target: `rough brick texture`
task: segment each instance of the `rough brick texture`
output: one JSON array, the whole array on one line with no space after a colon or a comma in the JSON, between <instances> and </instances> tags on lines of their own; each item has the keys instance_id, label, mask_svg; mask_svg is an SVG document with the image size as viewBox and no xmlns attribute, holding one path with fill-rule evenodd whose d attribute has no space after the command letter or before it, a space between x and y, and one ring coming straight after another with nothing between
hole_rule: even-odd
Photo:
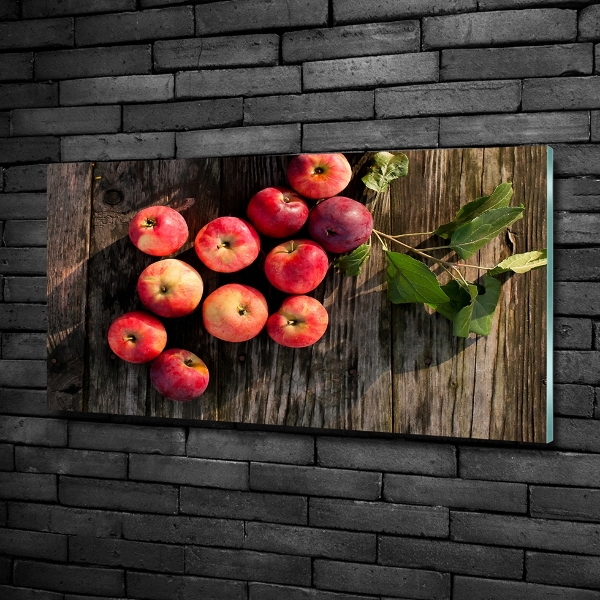
<instances>
[{"instance_id":1,"label":"rough brick texture","mask_svg":"<svg viewBox=\"0 0 600 600\"><path fill-rule=\"evenodd\" d=\"M10 600L178 600L200 598L211 600L600 600L600 106L600 4L595 0L379 0L0 0L0 597ZM198 423L51 411L46 407L46 164L62 161L91 161L498 145L551 144L554 149L555 268L554 377L555 442L536 447L404 436Z\"/></svg>"}]
</instances>

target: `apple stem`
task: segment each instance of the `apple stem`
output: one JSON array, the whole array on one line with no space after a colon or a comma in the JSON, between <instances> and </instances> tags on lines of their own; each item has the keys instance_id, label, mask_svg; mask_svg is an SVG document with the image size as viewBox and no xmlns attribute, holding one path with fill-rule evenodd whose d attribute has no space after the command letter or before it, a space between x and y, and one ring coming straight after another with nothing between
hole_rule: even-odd
<instances>
[{"instance_id":1,"label":"apple stem","mask_svg":"<svg viewBox=\"0 0 600 600\"><path fill-rule=\"evenodd\" d=\"M183 361L186 366L191 366L193 364L193 360L192 359L188 359Z\"/></svg>"},{"instance_id":2,"label":"apple stem","mask_svg":"<svg viewBox=\"0 0 600 600\"><path fill-rule=\"evenodd\" d=\"M127 341L131 341L132 342L136 341L136 339L134 335L130 334L129 335L125 337L126 342Z\"/></svg>"},{"instance_id":3,"label":"apple stem","mask_svg":"<svg viewBox=\"0 0 600 600\"><path fill-rule=\"evenodd\" d=\"M296 323L296 321L294 320L288 320L287 323L289 325L295 325Z\"/></svg>"}]
</instances>

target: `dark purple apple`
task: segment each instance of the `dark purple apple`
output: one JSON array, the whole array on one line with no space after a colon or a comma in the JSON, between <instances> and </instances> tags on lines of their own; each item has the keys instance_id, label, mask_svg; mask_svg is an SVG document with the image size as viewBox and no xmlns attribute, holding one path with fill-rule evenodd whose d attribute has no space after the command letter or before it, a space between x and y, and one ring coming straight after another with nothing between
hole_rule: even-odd
<instances>
[{"instance_id":1,"label":"dark purple apple","mask_svg":"<svg viewBox=\"0 0 600 600\"><path fill-rule=\"evenodd\" d=\"M310 213L308 221L308 229L311 237L321 244L327 251L336 254L347 252L354 249L367 241L371 234L373 227L373 219L369 210L362 204L352 199L341 196L336 196L325 200L314 207Z\"/></svg>"}]
</instances>

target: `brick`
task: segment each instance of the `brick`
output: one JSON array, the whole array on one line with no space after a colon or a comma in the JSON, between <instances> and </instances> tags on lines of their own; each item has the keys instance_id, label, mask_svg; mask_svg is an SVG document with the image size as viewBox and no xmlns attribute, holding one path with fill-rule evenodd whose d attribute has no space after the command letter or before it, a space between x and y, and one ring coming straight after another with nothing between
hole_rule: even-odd
<instances>
[{"instance_id":1,"label":"brick","mask_svg":"<svg viewBox=\"0 0 600 600\"><path fill-rule=\"evenodd\" d=\"M511 79L541 77L555 77L563 75L590 75L593 70L593 44L560 44L562 45L528 46L501 48L452 49L441 50L440 80L445 81L458 80Z\"/></svg>"},{"instance_id":2,"label":"brick","mask_svg":"<svg viewBox=\"0 0 600 600\"><path fill-rule=\"evenodd\" d=\"M78 17L75 21L75 38L77 46L88 46L126 42L181 37L194 35L194 24L193 7L179 7L84 17Z\"/></svg>"},{"instance_id":3,"label":"brick","mask_svg":"<svg viewBox=\"0 0 600 600\"><path fill-rule=\"evenodd\" d=\"M473 0L454 0L450 2L441 0L383 0L382 2L366 4L357 0L333 0L334 23L358 23L376 21L389 21L393 19L438 14L459 13L477 10L477 2Z\"/></svg>"},{"instance_id":4,"label":"brick","mask_svg":"<svg viewBox=\"0 0 600 600\"><path fill-rule=\"evenodd\" d=\"M60 142L58 137L13 137L9 139L0 139L0 163L9 163L58 162L60 158Z\"/></svg>"},{"instance_id":5,"label":"brick","mask_svg":"<svg viewBox=\"0 0 600 600\"><path fill-rule=\"evenodd\" d=\"M591 418L593 416L594 404L594 390L591 386L564 384L564 385L554 385L554 406L555 414L561 415L585 417Z\"/></svg>"},{"instance_id":6,"label":"brick","mask_svg":"<svg viewBox=\"0 0 600 600\"><path fill-rule=\"evenodd\" d=\"M593 248L589 249L573 249L555 250L555 280L560 283L570 281L581 281L585 282L598 280L600 269L597 262L600 252L596 249Z\"/></svg>"},{"instance_id":7,"label":"brick","mask_svg":"<svg viewBox=\"0 0 600 600\"><path fill-rule=\"evenodd\" d=\"M480 0L478 3L478 8L482 11L495 10L505 8L522 8L533 7L548 4L545 0ZM586 0L554 0L550 3L555 6L562 5L568 5L572 6L577 4L581 5L587 3Z\"/></svg>"},{"instance_id":8,"label":"brick","mask_svg":"<svg viewBox=\"0 0 600 600\"><path fill-rule=\"evenodd\" d=\"M36 53L35 74L37 79L49 79L56 80L110 76L150 74L152 69L151 45L129 45L123 46L75 49Z\"/></svg>"},{"instance_id":9,"label":"brick","mask_svg":"<svg viewBox=\"0 0 600 600\"><path fill-rule=\"evenodd\" d=\"M554 446L557 448L580 451L596 452L600 453L600 420L587 420L564 418L556 418L554 428Z\"/></svg>"},{"instance_id":10,"label":"brick","mask_svg":"<svg viewBox=\"0 0 600 600\"><path fill-rule=\"evenodd\" d=\"M526 517L473 513L453 513L451 515L451 539L457 541L517 547L595 555L600 554L600 525L565 521L535 519Z\"/></svg>"},{"instance_id":11,"label":"brick","mask_svg":"<svg viewBox=\"0 0 600 600\"><path fill-rule=\"evenodd\" d=\"M190 598L202 598L208 600L246 600L246 583L208 578L185 576L170 576L156 574L129 572L127 574L127 593L133 597L146 598L150 600L168 600Z\"/></svg>"},{"instance_id":12,"label":"brick","mask_svg":"<svg viewBox=\"0 0 600 600\"><path fill-rule=\"evenodd\" d=\"M96 106L94 107L78 107L18 110L12 111L11 124L13 135L65 135L69 134L117 132L121 127L121 106Z\"/></svg>"},{"instance_id":13,"label":"brick","mask_svg":"<svg viewBox=\"0 0 600 600\"><path fill-rule=\"evenodd\" d=\"M68 18L29 20L10 23L0 23L0 49L6 49L68 47L72 47L74 43L73 28L73 20Z\"/></svg>"},{"instance_id":14,"label":"brick","mask_svg":"<svg viewBox=\"0 0 600 600\"><path fill-rule=\"evenodd\" d=\"M554 354L555 366L555 382L560 383L596 384L600 383L600 356L600 352L580 351L559 351Z\"/></svg>"},{"instance_id":15,"label":"brick","mask_svg":"<svg viewBox=\"0 0 600 600\"><path fill-rule=\"evenodd\" d=\"M177 73L175 77L176 89L176 95L178 99L209 97L252 96L272 94L292 94L301 92L301 68L296 66L289 66L281 67L272 67L237 69L192 71Z\"/></svg>"},{"instance_id":16,"label":"brick","mask_svg":"<svg viewBox=\"0 0 600 600\"><path fill-rule=\"evenodd\" d=\"M0 471L14 471L14 446L9 444L0 444Z\"/></svg>"},{"instance_id":17,"label":"brick","mask_svg":"<svg viewBox=\"0 0 600 600\"><path fill-rule=\"evenodd\" d=\"M183 455L185 451L185 429L181 427L156 427L101 423L70 422L69 427L69 446L75 448L156 454Z\"/></svg>"},{"instance_id":18,"label":"brick","mask_svg":"<svg viewBox=\"0 0 600 600\"><path fill-rule=\"evenodd\" d=\"M198 5L196 9L196 35L208 36L220 33L236 31L300 27L326 26L328 19L328 0L232 0Z\"/></svg>"},{"instance_id":19,"label":"brick","mask_svg":"<svg viewBox=\"0 0 600 600\"><path fill-rule=\"evenodd\" d=\"M41 303L46 302L47 298L46 289L46 277L4 277L4 299L6 302L27 303ZM40 355L34 358L41 358Z\"/></svg>"},{"instance_id":20,"label":"brick","mask_svg":"<svg viewBox=\"0 0 600 600\"><path fill-rule=\"evenodd\" d=\"M26 444L34 444L48 446L65 446L67 443L67 422L55 419L41 419L33 418L4 416L0 418L0 439L4 441Z\"/></svg>"},{"instance_id":21,"label":"brick","mask_svg":"<svg viewBox=\"0 0 600 600\"><path fill-rule=\"evenodd\" d=\"M184 567L184 551L182 547L114 539L100 539L76 536L69 539L69 562L81 562L96 565L117 566L121 567L163 572L183 573Z\"/></svg>"},{"instance_id":22,"label":"brick","mask_svg":"<svg viewBox=\"0 0 600 600\"><path fill-rule=\"evenodd\" d=\"M17 447L16 454L16 462L17 470L36 473L55 473L63 475L77 475L102 478L125 479L127 475L127 458L125 454L79 450L48 448L24 447Z\"/></svg>"},{"instance_id":23,"label":"brick","mask_svg":"<svg viewBox=\"0 0 600 600\"><path fill-rule=\"evenodd\" d=\"M26 108L35 107L50 107L58 105L58 84L54 83L9 83L0 85L0 109Z\"/></svg>"},{"instance_id":24,"label":"brick","mask_svg":"<svg viewBox=\"0 0 600 600\"><path fill-rule=\"evenodd\" d=\"M590 557L530 552L526 552L526 577L528 581L576 587L584 587L596 589L600 589L600 557Z\"/></svg>"},{"instance_id":25,"label":"brick","mask_svg":"<svg viewBox=\"0 0 600 600\"><path fill-rule=\"evenodd\" d=\"M355 439L335 437L325 437L319 436L317 440L317 452L319 465L327 467L341 467L381 471L392 471L447 476L455 475L456 469L455 448L449 445L432 444L402 440L383 440Z\"/></svg>"},{"instance_id":26,"label":"brick","mask_svg":"<svg viewBox=\"0 0 600 600\"><path fill-rule=\"evenodd\" d=\"M314 557L328 558L361 562L375 562L376 556L376 536L372 534L343 532L313 527L303 527L249 522L246 526L244 545L246 549L267 551L290 555L302 555Z\"/></svg>"},{"instance_id":27,"label":"brick","mask_svg":"<svg viewBox=\"0 0 600 600\"><path fill-rule=\"evenodd\" d=\"M515 600L600 600L600 594L594 592L561 587L557 587L521 582L504 581L456 576L454 580L453 592L453 600L503 600L507 598Z\"/></svg>"},{"instance_id":28,"label":"brick","mask_svg":"<svg viewBox=\"0 0 600 600\"><path fill-rule=\"evenodd\" d=\"M214 430L202 428L191 428L189 434L187 444L187 456L231 460L273 462L280 462L290 464L312 464L314 460L314 440L313 436L269 432L224 430Z\"/></svg>"},{"instance_id":29,"label":"brick","mask_svg":"<svg viewBox=\"0 0 600 600\"><path fill-rule=\"evenodd\" d=\"M441 600L450 596L450 575L430 571L339 562L335 561L315 560L313 585L318 588L337 591L400 596L421 599Z\"/></svg>"},{"instance_id":30,"label":"brick","mask_svg":"<svg viewBox=\"0 0 600 600\"><path fill-rule=\"evenodd\" d=\"M241 98L232 99L210 100L156 104L132 105L123 107L123 131L129 132L136 131L155 131L202 129L224 126L228 127L242 124L243 116L243 102Z\"/></svg>"},{"instance_id":31,"label":"brick","mask_svg":"<svg viewBox=\"0 0 600 600\"><path fill-rule=\"evenodd\" d=\"M210 37L204 38L157 41L154 45L154 66L155 72L159 72L180 69L193 69L223 67L272 66L277 65L279 57L279 45L280 37L276 34L252 34L248 35Z\"/></svg>"},{"instance_id":32,"label":"brick","mask_svg":"<svg viewBox=\"0 0 600 600\"><path fill-rule=\"evenodd\" d=\"M245 550L230 550L199 547L186 547L186 573L231 579L249 580L276 583L286 583L296 585L311 585L311 559L306 557L283 555Z\"/></svg>"},{"instance_id":33,"label":"brick","mask_svg":"<svg viewBox=\"0 0 600 600\"><path fill-rule=\"evenodd\" d=\"M25 53L3 53L0 65L0 81L18 81L31 80L33 77L33 53L29 52Z\"/></svg>"},{"instance_id":34,"label":"brick","mask_svg":"<svg viewBox=\"0 0 600 600\"><path fill-rule=\"evenodd\" d=\"M77 0L21 0L23 15L24 18L38 18L88 13L113 12L128 10L135 10L136 6L135 0L95 0L93 5L83 4Z\"/></svg>"},{"instance_id":35,"label":"brick","mask_svg":"<svg viewBox=\"0 0 600 600\"><path fill-rule=\"evenodd\" d=\"M430 569L470 575L479 575L510 579L521 579L523 574L524 558L522 550L456 543L447 541L427 540L381 536L379 540L378 553L378 562L383 565Z\"/></svg>"},{"instance_id":36,"label":"brick","mask_svg":"<svg viewBox=\"0 0 600 600\"><path fill-rule=\"evenodd\" d=\"M91 479L83 479L61 476L59 493L61 504L86 508L105 508L119 510L129 510L145 512L176 514L178 506L177 489L173 486L154 484Z\"/></svg>"},{"instance_id":37,"label":"brick","mask_svg":"<svg viewBox=\"0 0 600 600\"><path fill-rule=\"evenodd\" d=\"M46 369L46 361L18 360L0 360L0 386L7 387L18 387L41 388L46 387L47 380ZM0 316L2 316L2 307L0 307ZM0 428L3 428L0 423Z\"/></svg>"},{"instance_id":38,"label":"brick","mask_svg":"<svg viewBox=\"0 0 600 600\"><path fill-rule=\"evenodd\" d=\"M173 133L163 132L161 133L147 133L121 134L70 136L62 137L62 156L64 161L106 161L142 159L173 158L175 154L175 139Z\"/></svg>"},{"instance_id":39,"label":"brick","mask_svg":"<svg viewBox=\"0 0 600 600\"><path fill-rule=\"evenodd\" d=\"M523 111L548 110L573 110L598 108L599 104L598 98L600 94L600 77L571 77L527 79L523 82L523 94L522 107Z\"/></svg>"},{"instance_id":40,"label":"brick","mask_svg":"<svg viewBox=\"0 0 600 600\"><path fill-rule=\"evenodd\" d=\"M406 119L335 123L309 124L303 126L303 134L302 151L341 151L379 149L390 146L391 139L396 147L436 147L438 142L439 119L436 117Z\"/></svg>"},{"instance_id":41,"label":"brick","mask_svg":"<svg viewBox=\"0 0 600 600\"><path fill-rule=\"evenodd\" d=\"M420 22L413 20L378 24L366 24L320 29L305 30L285 33L282 39L282 57L284 63L299 63L310 61L361 56L387 55L414 52L418 52L420 48Z\"/></svg>"},{"instance_id":42,"label":"brick","mask_svg":"<svg viewBox=\"0 0 600 600\"><path fill-rule=\"evenodd\" d=\"M594 59L595 64L595 68L594 72L599 75L600 71L600 44L596 44L595 46Z\"/></svg>"},{"instance_id":43,"label":"brick","mask_svg":"<svg viewBox=\"0 0 600 600\"><path fill-rule=\"evenodd\" d=\"M549 519L567 519L577 521L595 521L600 522L600 490L587 488L581 489L557 487L531 486L531 516Z\"/></svg>"},{"instance_id":44,"label":"brick","mask_svg":"<svg viewBox=\"0 0 600 600\"><path fill-rule=\"evenodd\" d=\"M287 600L371 600L372 597L342 594L317 590L313 588L304 588L283 586L272 584L249 582L249 600L279 600L284 597Z\"/></svg>"},{"instance_id":45,"label":"brick","mask_svg":"<svg viewBox=\"0 0 600 600\"><path fill-rule=\"evenodd\" d=\"M600 175L600 144L592 144L578 145L567 144L563 145L553 145L554 153L554 176L583 176Z\"/></svg>"},{"instance_id":46,"label":"brick","mask_svg":"<svg viewBox=\"0 0 600 600\"><path fill-rule=\"evenodd\" d=\"M311 91L360 88L410 83L434 82L438 80L438 62L439 58L437 52L424 52L356 58L340 59L328 61L307 62L303 64L303 91Z\"/></svg>"},{"instance_id":47,"label":"brick","mask_svg":"<svg viewBox=\"0 0 600 600\"><path fill-rule=\"evenodd\" d=\"M46 335L41 333L4 333L2 336L2 357L6 359L46 359Z\"/></svg>"},{"instance_id":48,"label":"brick","mask_svg":"<svg viewBox=\"0 0 600 600\"><path fill-rule=\"evenodd\" d=\"M45 247L47 244L47 224L45 220L17 220L5 222L3 236L5 246L10 247Z\"/></svg>"},{"instance_id":49,"label":"brick","mask_svg":"<svg viewBox=\"0 0 600 600\"><path fill-rule=\"evenodd\" d=\"M574 42L577 35L577 12L573 10L545 8L514 11L503 11L423 18L423 50L445 47L492 46L499 44Z\"/></svg>"},{"instance_id":50,"label":"brick","mask_svg":"<svg viewBox=\"0 0 600 600\"><path fill-rule=\"evenodd\" d=\"M35 330L40 331L45 330L47 326L46 317L46 307L41 305L15 304L4 304L0 306L0 322L2 322L4 330L23 331ZM2 372L7 377L15 378L19 381L19 371L21 371L23 377L28 377L27 372L34 377L36 385L31 387L45 387L45 376L42 372L46 367L40 363L43 361L28 361L21 364L15 364L15 361L2 361ZM0 252L0 260L4 260L8 253ZM17 385L14 387L26 387L21 385Z\"/></svg>"},{"instance_id":51,"label":"brick","mask_svg":"<svg viewBox=\"0 0 600 600\"><path fill-rule=\"evenodd\" d=\"M478 510L486 510L502 512L525 513L527 509L527 485L516 483L471 481L457 478L438 478L403 475L397 475L385 474L384 479L383 496L385 500L396 503L413 504L420 504Z\"/></svg>"},{"instance_id":52,"label":"brick","mask_svg":"<svg viewBox=\"0 0 600 600\"><path fill-rule=\"evenodd\" d=\"M88 593L96 595L100 594L108 596L112 595L122 597L124 593L124 574L122 570L59 564L41 563L30 561L16 560L14 570L14 582L18 585L24 585L61 592L75 592Z\"/></svg>"},{"instance_id":53,"label":"brick","mask_svg":"<svg viewBox=\"0 0 600 600\"><path fill-rule=\"evenodd\" d=\"M10 134L10 112L4 112L0 114L0 137L8 137Z\"/></svg>"},{"instance_id":54,"label":"brick","mask_svg":"<svg viewBox=\"0 0 600 600\"><path fill-rule=\"evenodd\" d=\"M0 19L5 20L19 19L19 6L17 0L2 0L0 3Z\"/></svg>"},{"instance_id":55,"label":"brick","mask_svg":"<svg viewBox=\"0 0 600 600\"><path fill-rule=\"evenodd\" d=\"M592 346L592 323L590 319L583 319L563 317L555 317L554 322L554 348L569 349L583 349L591 350Z\"/></svg>"},{"instance_id":56,"label":"brick","mask_svg":"<svg viewBox=\"0 0 600 600\"><path fill-rule=\"evenodd\" d=\"M593 5L584 8L579 15L579 39L582 40L600 41L600 6Z\"/></svg>"},{"instance_id":57,"label":"brick","mask_svg":"<svg viewBox=\"0 0 600 600\"><path fill-rule=\"evenodd\" d=\"M26 165L7 168L5 172L5 192L17 192L46 191L46 165Z\"/></svg>"},{"instance_id":58,"label":"brick","mask_svg":"<svg viewBox=\"0 0 600 600\"><path fill-rule=\"evenodd\" d=\"M42 219L46 218L47 204L46 194L23 193L17 194L0 194L0 220L7 221L13 219Z\"/></svg>"},{"instance_id":59,"label":"brick","mask_svg":"<svg viewBox=\"0 0 600 600\"><path fill-rule=\"evenodd\" d=\"M12 563L11 559L7 558L0 557L0 583L10 583L11 579Z\"/></svg>"},{"instance_id":60,"label":"brick","mask_svg":"<svg viewBox=\"0 0 600 600\"><path fill-rule=\"evenodd\" d=\"M67 536L48 533L44 533L0 528L0 546L5 554L16 557L37 558L58 561L67 561Z\"/></svg>"},{"instance_id":61,"label":"brick","mask_svg":"<svg viewBox=\"0 0 600 600\"><path fill-rule=\"evenodd\" d=\"M11 586L0 586L0 595L5 600L63 600L63 595L48 591L36 590L28 588L19 588Z\"/></svg>"},{"instance_id":62,"label":"brick","mask_svg":"<svg viewBox=\"0 0 600 600\"><path fill-rule=\"evenodd\" d=\"M235 518L253 521L263 521L275 523L307 524L307 499L296 496L287 496L279 494L266 494L262 493L187 487L182 486L180 490L180 512L190 514L211 517Z\"/></svg>"},{"instance_id":63,"label":"brick","mask_svg":"<svg viewBox=\"0 0 600 600\"><path fill-rule=\"evenodd\" d=\"M9 504L9 513L8 526L19 529L27 529L45 532L65 534L98 538L116 538L121 537L121 522L123 517L122 513L81 509L43 504L15 503Z\"/></svg>"},{"instance_id":64,"label":"brick","mask_svg":"<svg viewBox=\"0 0 600 600\"><path fill-rule=\"evenodd\" d=\"M596 142L600 141L600 111L591 111L591 141Z\"/></svg>"},{"instance_id":65,"label":"brick","mask_svg":"<svg viewBox=\"0 0 600 600\"><path fill-rule=\"evenodd\" d=\"M180 457L153 456L142 454L132 454L129 461L129 478L136 480L153 481L231 489L247 489L248 483L248 464L240 462L230 462Z\"/></svg>"},{"instance_id":66,"label":"brick","mask_svg":"<svg viewBox=\"0 0 600 600\"><path fill-rule=\"evenodd\" d=\"M459 471L461 478L504 481L580 486L600 487L600 483L596 475L600 466L600 456L544 450L528 450L481 448L462 448L459 460Z\"/></svg>"},{"instance_id":67,"label":"brick","mask_svg":"<svg viewBox=\"0 0 600 600\"><path fill-rule=\"evenodd\" d=\"M576 212L595 212L600 206L600 179L589 177L578 177L580 178L554 179L554 209L561 210Z\"/></svg>"},{"instance_id":68,"label":"brick","mask_svg":"<svg viewBox=\"0 0 600 600\"><path fill-rule=\"evenodd\" d=\"M45 501L57 501L57 475L43 475L24 473L0 472L0 498L7 499L32 500Z\"/></svg>"},{"instance_id":69,"label":"brick","mask_svg":"<svg viewBox=\"0 0 600 600\"><path fill-rule=\"evenodd\" d=\"M288 125L281 125L246 127L239 127L227 129L213 129L201 131L181 132L176 133L177 158L229 156L234 155L275 154L294 154L300 152L301 142L301 132L300 125L292 124Z\"/></svg>"},{"instance_id":70,"label":"brick","mask_svg":"<svg viewBox=\"0 0 600 600\"><path fill-rule=\"evenodd\" d=\"M173 544L196 544L235 547L242 547L244 539L244 524L241 520L223 519L214 519L178 516L136 515L128 514L123 516L123 535L126 539Z\"/></svg>"},{"instance_id":71,"label":"brick","mask_svg":"<svg viewBox=\"0 0 600 600\"><path fill-rule=\"evenodd\" d=\"M440 507L432 507L412 506L378 502L379 503L345 500L332 500L320 498L310 498L309 525L314 526L405 535L437 537L447 537L449 529L449 514L448 509Z\"/></svg>"},{"instance_id":72,"label":"brick","mask_svg":"<svg viewBox=\"0 0 600 600\"><path fill-rule=\"evenodd\" d=\"M105 104L162 101L173 99L174 93L174 82L173 75L163 74L161 75L133 75L125 77L107 77L93 78L64 81L60 82L60 104L67 105Z\"/></svg>"},{"instance_id":73,"label":"brick","mask_svg":"<svg viewBox=\"0 0 600 600\"><path fill-rule=\"evenodd\" d=\"M56 412L49 411L46 404L46 390L6 388L0 388L0 411L6 415L10 414L38 416L63 416Z\"/></svg>"},{"instance_id":74,"label":"brick","mask_svg":"<svg viewBox=\"0 0 600 600\"><path fill-rule=\"evenodd\" d=\"M586 142L589 137L589 117L587 112L568 112L531 113L503 115L466 116L446 117L440 118L440 146L447 146L491 145L498 144L531 144L574 141Z\"/></svg>"},{"instance_id":75,"label":"brick","mask_svg":"<svg viewBox=\"0 0 600 600\"><path fill-rule=\"evenodd\" d=\"M338 469L331 469L259 463L252 463L250 467L250 488L256 490L339 497L374 500L380 496L381 484L381 475L377 473L362 472Z\"/></svg>"},{"instance_id":76,"label":"brick","mask_svg":"<svg viewBox=\"0 0 600 600\"><path fill-rule=\"evenodd\" d=\"M461 113L514 112L519 109L521 96L521 81L492 81L490 82L467 82L420 85L376 90L375 95L375 106L377 118L384 118Z\"/></svg>"}]
</instances>

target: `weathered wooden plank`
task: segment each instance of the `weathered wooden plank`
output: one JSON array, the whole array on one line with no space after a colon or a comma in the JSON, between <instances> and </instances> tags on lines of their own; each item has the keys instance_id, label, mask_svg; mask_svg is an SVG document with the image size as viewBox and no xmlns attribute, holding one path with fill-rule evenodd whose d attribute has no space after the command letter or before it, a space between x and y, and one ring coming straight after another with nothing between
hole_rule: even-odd
<instances>
[{"instance_id":1,"label":"weathered wooden plank","mask_svg":"<svg viewBox=\"0 0 600 600\"><path fill-rule=\"evenodd\" d=\"M92 165L88 163L48 165L48 252L47 257L48 331L47 337L48 359L48 405L53 410L80 410L84 408L85 335L86 293L89 250L89 237L91 214L91 179Z\"/></svg>"}]
</instances>

